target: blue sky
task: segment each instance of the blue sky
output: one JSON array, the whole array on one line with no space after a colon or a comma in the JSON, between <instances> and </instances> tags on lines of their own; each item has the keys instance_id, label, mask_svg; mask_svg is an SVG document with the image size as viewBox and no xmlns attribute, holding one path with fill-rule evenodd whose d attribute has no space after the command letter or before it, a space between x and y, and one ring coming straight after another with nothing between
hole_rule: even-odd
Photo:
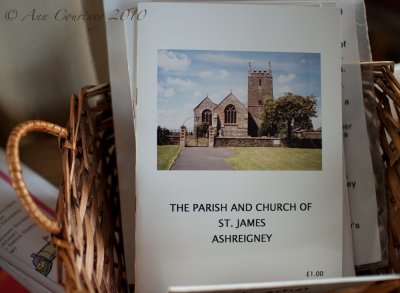
<instances>
[{"instance_id":1,"label":"blue sky","mask_svg":"<svg viewBox=\"0 0 400 293\"><path fill-rule=\"evenodd\" d=\"M303 96L314 94L318 100L317 104L320 108L321 88L321 76L320 53L257 52L233 51L177 50L158 50L158 61L157 76L158 88L157 107L158 125L172 129L178 129L184 122L187 127L193 127L193 110L207 95L213 102L219 104L231 91L247 107L247 83L248 65L250 61L252 70L268 70L270 61L273 75L273 94L276 99L288 91ZM320 117L313 118L314 128L321 127Z\"/></svg>"}]
</instances>

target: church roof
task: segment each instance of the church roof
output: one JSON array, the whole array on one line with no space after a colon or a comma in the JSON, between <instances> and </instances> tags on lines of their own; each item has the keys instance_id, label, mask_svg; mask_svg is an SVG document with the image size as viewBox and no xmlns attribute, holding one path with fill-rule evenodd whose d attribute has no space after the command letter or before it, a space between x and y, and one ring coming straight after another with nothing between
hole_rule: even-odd
<instances>
[{"instance_id":1,"label":"church roof","mask_svg":"<svg viewBox=\"0 0 400 293\"><path fill-rule=\"evenodd\" d=\"M195 110L201 105L207 101L211 103L213 105L214 105L213 109L214 108L218 105L216 104L210 100L208 96L207 96L193 109Z\"/></svg>"},{"instance_id":2,"label":"church roof","mask_svg":"<svg viewBox=\"0 0 400 293\"><path fill-rule=\"evenodd\" d=\"M243 111L247 112L248 110L246 106L234 95L231 93L230 93L220 102L216 108L220 107L224 107L224 108L229 104L233 104L242 108Z\"/></svg>"}]
</instances>

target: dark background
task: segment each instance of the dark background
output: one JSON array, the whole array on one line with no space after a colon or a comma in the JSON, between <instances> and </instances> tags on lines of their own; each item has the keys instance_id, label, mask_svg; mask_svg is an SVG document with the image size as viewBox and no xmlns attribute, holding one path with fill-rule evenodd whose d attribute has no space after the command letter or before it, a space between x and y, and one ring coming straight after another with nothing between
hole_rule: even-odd
<instances>
[{"instance_id":1,"label":"dark background","mask_svg":"<svg viewBox=\"0 0 400 293\"><path fill-rule=\"evenodd\" d=\"M395 61L396 63L400 63L400 0L365 0L367 18L372 55L374 61L381 61L385 60L390 61Z\"/></svg>"}]
</instances>

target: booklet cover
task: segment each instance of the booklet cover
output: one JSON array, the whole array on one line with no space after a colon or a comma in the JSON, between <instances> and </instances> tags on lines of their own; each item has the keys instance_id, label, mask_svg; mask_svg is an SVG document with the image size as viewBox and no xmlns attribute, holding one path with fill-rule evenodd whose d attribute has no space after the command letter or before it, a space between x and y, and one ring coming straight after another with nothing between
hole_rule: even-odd
<instances>
[{"instance_id":1,"label":"booklet cover","mask_svg":"<svg viewBox=\"0 0 400 293\"><path fill-rule=\"evenodd\" d=\"M144 3L138 6L143 13L137 24L138 95L136 113L136 189L137 193L136 220L136 287L139 292L165 292L170 285L199 285L338 277L342 275L342 237L343 203L339 20L338 8L293 7L235 4Z\"/></svg>"}]
</instances>

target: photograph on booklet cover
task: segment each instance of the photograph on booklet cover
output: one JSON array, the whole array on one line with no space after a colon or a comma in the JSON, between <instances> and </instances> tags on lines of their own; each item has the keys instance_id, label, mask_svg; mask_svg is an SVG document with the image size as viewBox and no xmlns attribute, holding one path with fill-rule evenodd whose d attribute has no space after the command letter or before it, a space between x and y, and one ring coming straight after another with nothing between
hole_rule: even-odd
<instances>
[{"instance_id":1,"label":"photograph on booklet cover","mask_svg":"<svg viewBox=\"0 0 400 293\"><path fill-rule=\"evenodd\" d=\"M136 114L136 196L136 289L140 292L161 292L174 285L199 285L338 277L342 275L342 244L343 198L340 72L339 13L338 8L293 7L221 4L144 3L139 5L139 10L147 9L146 17L137 22L137 80L138 92ZM198 50L232 52L257 52L308 53L320 56L320 117L324 130L321 134L321 167L314 170L268 170L256 171L252 168L246 171L184 170L177 172L167 172L157 169L157 137L154 132L158 125L157 106L157 93L164 90L164 94L171 95L175 90L160 87L157 80L160 50L182 50L178 56L170 54L170 65L179 67L184 60L188 69L193 64L188 56L186 62L183 50ZM174 85L190 85L194 76L169 77ZM233 58L219 57L215 63L231 62ZM234 108L228 108L226 114L234 122ZM291 64L283 59L277 69ZM285 77L289 80L296 73L289 73ZM186 103L193 107L188 97ZM211 115L205 113L205 121Z\"/></svg>"},{"instance_id":2,"label":"photograph on booklet cover","mask_svg":"<svg viewBox=\"0 0 400 293\"><path fill-rule=\"evenodd\" d=\"M321 93L320 70L320 53L223 51L189 50L168 50L158 50L157 83L157 170L321 170L321 135L322 131L320 105ZM205 150L199 147L212 147ZM180 151L180 146L186 148Z\"/></svg>"}]
</instances>

